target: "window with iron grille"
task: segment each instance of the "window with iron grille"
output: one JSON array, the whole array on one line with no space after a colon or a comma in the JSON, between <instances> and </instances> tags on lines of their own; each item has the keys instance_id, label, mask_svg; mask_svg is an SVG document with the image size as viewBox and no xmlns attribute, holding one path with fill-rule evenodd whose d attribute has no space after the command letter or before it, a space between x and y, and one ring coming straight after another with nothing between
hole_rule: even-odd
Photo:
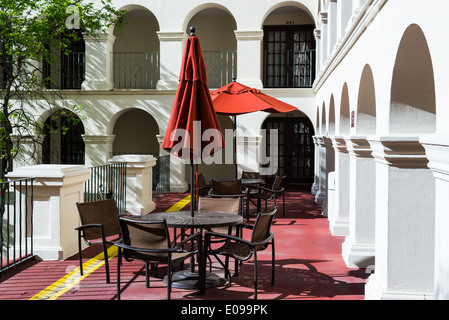
<instances>
[{"instance_id":1,"label":"window with iron grille","mask_svg":"<svg viewBox=\"0 0 449 320\"><path fill-rule=\"evenodd\" d=\"M314 25L296 25L294 26L264 26L264 87L269 88L307 88L312 87L315 76L316 46L313 32L314 30Z\"/></svg>"}]
</instances>

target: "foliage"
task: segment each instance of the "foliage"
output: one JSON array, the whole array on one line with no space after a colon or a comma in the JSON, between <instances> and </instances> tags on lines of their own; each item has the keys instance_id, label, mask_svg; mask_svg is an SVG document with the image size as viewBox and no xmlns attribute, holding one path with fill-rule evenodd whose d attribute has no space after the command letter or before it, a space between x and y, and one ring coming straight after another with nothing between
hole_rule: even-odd
<instances>
[{"instance_id":1,"label":"foliage","mask_svg":"<svg viewBox=\"0 0 449 320\"><path fill-rule=\"evenodd\" d=\"M106 32L111 25L120 26L125 12L114 10L110 0L104 0L92 2L67 0L0 0L0 133L0 152L2 167L0 179L4 173L12 170L13 159L20 149L21 141L33 139L36 144L40 141L39 136L44 130L44 124L38 122L33 111L38 110L52 110L51 114L60 114L69 109L69 114L77 114L82 108L78 105L74 106L69 104L60 90L44 90L51 79L44 74L43 63L51 64L60 62L61 54L68 55L71 50L71 43L78 41L84 35L94 36Z\"/></svg>"}]
</instances>

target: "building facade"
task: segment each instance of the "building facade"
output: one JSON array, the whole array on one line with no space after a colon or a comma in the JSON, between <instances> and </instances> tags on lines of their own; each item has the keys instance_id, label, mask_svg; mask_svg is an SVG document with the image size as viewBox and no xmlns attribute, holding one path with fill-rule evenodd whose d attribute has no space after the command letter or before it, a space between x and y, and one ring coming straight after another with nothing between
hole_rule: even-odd
<instances>
[{"instance_id":1,"label":"building facade","mask_svg":"<svg viewBox=\"0 0 449 320\"><path fill-rule=\"evenodd\" d=\"M371 0L235 1L229 0L203 1L168 0L137 1L115 0L115 8L127 10L127 24L120 30L112 29L95 39L86 38L62 65L49 67L70 102L83 105L82 124L67 138L48 136L42 151L42 161L49 163L82 163L87 166L102 165L116 154L164 154L160 147L168 122L177 87L184 45L190 26L195 24L206 61L210 89L218 88L236 79L299 108L293 113L273 115L262 112L239 116L237 123L237 159L239 171L260 169L261 163L249 160L261 152L266 142L261 133L262 129L279 128L279 173L287 174L290 184L310 184L335 236L346 236L341 252L348 265L373 270L366 287L366 299L449 299L449 237L445 231L449 224L444 200L449 189L449 127L444 123L449 117L446 73L449 69L448 48L445 44L447 1L435 0L429 4L414 0ZM170 168L170 187L172 192L187 191L188 171L174 156ZM207 179L234 177L234 163L200 166ZM231 129L233 125L231 118L219 115L222 130ZM45 122L51 115L46 110L36 110L36 118Z\"/></svg>"}]
</instances>

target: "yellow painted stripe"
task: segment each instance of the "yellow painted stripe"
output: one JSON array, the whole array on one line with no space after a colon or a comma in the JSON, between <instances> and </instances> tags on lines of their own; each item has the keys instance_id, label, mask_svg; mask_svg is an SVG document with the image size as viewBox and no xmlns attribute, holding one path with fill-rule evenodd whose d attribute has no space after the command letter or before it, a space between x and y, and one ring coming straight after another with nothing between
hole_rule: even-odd
<instances>
[{"instance_id":1,"label":"yellow painted stripe","mask_svg":"<svg viewBox=\"0 0 449 320\"><path fill-rule=\"evenodd\" d=\"M179 211L185 206L190 203L191 196L190 195L188 196L177 203L167 210L167 212L178 211Z\"/></svg>"},{"instance_id":2,"label":"yellow painted stripe","mask_svg":"<svg viewBox=\"0 0 449 320\"><path fill-rule=\"evenodd\" d=\"M83 275L80 274L80 268L78 267L59 280L31 298L30 300L54 300L79 283L85 278L105 263L104 253L103 252L83 264ZM108 254L109 260L117 255L117 247L111 246L108 250Z\"/></svg>"},{"instance_id":3,"label":"yellow painted stripe","mask_svg":"<svg viewBox=\"0 0 449 320\"><path fill-rule=\"evenodd\" d=\"M102 252L93 258L83 264L83 275L80 275L80 268L78 267L53 284L48 287L29 299L31 300L55 300L70 289L81 282L85 278L105 263L104 253ZM179 211L185 206L190 203L190 195L189 195L171 207L166 211ZM117 247L111 246L108 250L108 254L109 260L117 255Z\"/></svg>"}]
</instances>

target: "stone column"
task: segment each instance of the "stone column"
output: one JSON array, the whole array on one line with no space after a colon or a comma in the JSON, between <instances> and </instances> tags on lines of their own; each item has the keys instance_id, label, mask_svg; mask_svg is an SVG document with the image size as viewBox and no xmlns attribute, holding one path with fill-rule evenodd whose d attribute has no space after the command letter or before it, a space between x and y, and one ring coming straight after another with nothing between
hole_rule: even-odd
<instances>
[{"instance_id":1,"label":"stone column","mask_svg":"<svg viewBox=\"0 0 449 320\"><path fill-rule=\"evenodd\" d=\"M434 289L435 299L440 300L449 300L449 223L448 206L449 184L449 135L429 136L421 138L420 142L426 150L426 156L429 161L428 166L432 171L435 179L435 254L434 281L435 285Z\"/></svg>"},{"instance_id":2,"label":"stone column","mask_svg":"<svg viewBox=\"0 0 449 320\"><path fill-rule=\"evenodd\" d=\"M374 264L375 250L375 220L376 198L376 168L369 142L362 136L352 136L345 139L349 155L350 172L349 183L349 234L346 238L342 246L342 256L348 267L359 267L364 268Z\"/></svg>"},{"instance_id":3,"label":"stone column","mask_svg":"<svg viewBox=\"0 0 449 320\"><path fill-rule=\"evenodd\" d=\"M235 75L238 81L250 87L259 88L263 88L261 69L262 62L261 58L263 34L263 30L243 31L236 30L235 33L237 41L237 65L238 75Z\"/></svg>"},{"instance_id":4,"label":"stone column","mask_svg":"<svg viewBox=\"0 0 449 320\"><path fill-rule=\"evenodd\" d=\"M316 136L316 141L318 145L318 149L319 165L317 169L319 185L319 188L315 196L315 200L317 204L323 204L327 197L327 192L326 187L327 189L326 177L327 179L326 170L326 149L324 146L324 140L322 136Z\"/></svg>"},{"instance_id":5,"label":"stone column","mask_svg":"<svg viewBox=\"0 0 449 320\"><path fill-rule=\"evenodd\" d=\"M321 12L320 13L320 20L321 24L320 28L321 32L320 51L320 56L316 58L318 59L321 67L321 68L325 66L328 56L329 52L328 51L328 26L327 28L328 20L328 15L327 11L323 11Z\"/></svg>"},{"instance_id":6,"label":"stone column","mask_svg":"<svg viewBox=\"0 0 449 320\"><path fill-rule=\"evenodd\" d=\"M329 206L328 209L328 213L330 224L330 230L334 236L345 236L349 235L349 200L350 168L349 162L350 162L349 156L345 139L340 136L334 136L332 139L334 150L336 151L335 156L335 199L333 207Z\"/></svg>"},{"instance_id":7,"label":"stone column","mask_svg":"<svg viewBox=\"0 0 449 320\"><path fill-rule=\"evenodd\" d=\"M376 256L375 273L371 275L365 288L365 299L432 299L434 292L434 259L435 237L435 181L432 173L427 166L428 161L425 154L425 150L416 137L406 137L394 136L392 137L372 137L369 141L372 147L376 163L377 186L376 191Z\"/></svg>"},{"instance_id":8,"label":"stone column","mask_svg":"<svg viewBox=\"0 0 449 320\"><path fill-rule=\"evenodd\" d=\"M161 31L157 32L160 43L160 79L157 84L157 90L177 90L179 82L179 77L181 68L183 51L184 44L187 38L187 34L183 31L177 32L164 32Z\"/></svg>"},{"instance_id":9,"label":"stone column","mask_svg":"<svg viewBox=\"0 0 449 320\"><path fill-rule=\"evenodd\" d=\"M311 192L314 196L318 193L319 189L319 184L320 180L319 176L320 160L320 147L319 143L318 138L317 136L313 136L314 145L315 147L314 166L314 182L312 186Z\"/></svg>"},{"instance_id":10,"label":"stone column","mask_svg":"<svg viewBox=\"0 0 449 320\"><path fill-rule=\"evenodd\" d=\"M333 52L337 41L337 0L330 0L329 3L328 10L327 8L328 14L328 25L327 23L328 31L328 37L327 41L328 41L327 45L328 49L328 55L332 55Z\"/></svg>"},{"instance_id":11,"label":"stone column","mask_svg":"<svg viewBox=\"0 0 449 320\"><path fill-rule=\"evenodd\" d=\"M326 199L323 203L322 209L322 213L324 217L328 217L328 197L329 179L329 175L334 172L335 168L335 153L333 148L332 141L330 137L324 136L323 139L323 147L325 150L325 155L324 159L325 159L324 167L322 163L322 168L325 179L324 184L325 191L326 195Z\"/></svg>"},{"instance_id":12,"label":"stone column","mask_svg":"<svg viewBox=\"0 0 449 320\"><path fill-rule=\"evenodd\" d=\"M90 176L90 170L81 165L37 165L35 166L21 167L8 174L8 179L13 180L27 178L35 178L33 192L34 205L33 206L33 239L34 253L40 258L44 260L63 260L77 253L78 251L78 235L76 229L80 224L79 215L76 206L76 202L84 202L84 182L88 180Z\"/></svg>"},{"instance_id":13,"label":"stone column","mask_svg":"<svg viewBox=\"0 0 449 320\"><path fill-rule=\"evenodd\" d=\"M112 79L113 75L112 68L112 59L111 55L113 51L113 45L115 40L115 36L108 34L101 34L96 36L84 36L85 44L86 65L85 70L85 79L82 85L82 90L111 90L113 87L113 83Z\"/></svg>"},{"instance_id":14,"label":"stone column","mask_svg":"<svg viewBox=\"0 0 449 320\"><path fill-rule=\"evenodd\" d=\"M113 149L113 143L115 139L115 135L82 135L83 140L85 144L85 165L88 167L101 166L108 162L106 161L111 158Z\"/></svg>"},{"instance_id":15,"label":"stone column","mask_svg":"<svg viewBox=\"0 0 449 320\"><path fill-rule=\"evenodd\" d=\"M126 211L133 215L143 215L149 213L154 210L156 206L152 198L152 171L157 159L150 155L121 155L119 156L115 156L109 160L109 163L120 163L127 162L126 171Z\"/></svg>"}]
</instances>

